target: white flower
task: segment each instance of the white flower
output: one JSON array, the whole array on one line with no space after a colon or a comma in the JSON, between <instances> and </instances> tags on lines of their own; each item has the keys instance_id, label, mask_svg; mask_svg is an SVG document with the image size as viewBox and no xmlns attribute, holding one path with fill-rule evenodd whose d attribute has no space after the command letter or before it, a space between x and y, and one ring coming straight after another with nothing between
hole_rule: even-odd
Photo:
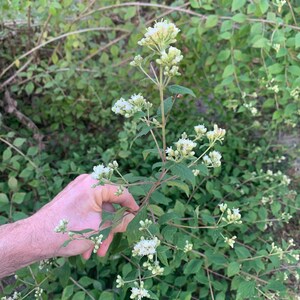
<instances>
[{"instance_id":1,"label":"white flower","mask_svg":"<svg viewBox=\"0 0 300 300\"><path fill-rule=\"evenodd\" d=\"M173 47L171 46L167 53L165 50L161 52L161 56L160 58L156 60L157 64L170 67L178 64L183 58L182 54L181 56L181 51L175 47Z\"/></svg>"},{"instance_id":2,"label":"white flower","mask_svg":"<svg viewBox=\"0 0 300 300\"><path fill-rule=\"evenodd\" d=\"M198 126L194 126L194 129L196 133L197 137L197 138L201 138L207 131L207 128L203 125L196 125Z\"/></svg>"},{"instance_id":3,"label":"white flower","mask_svg":"<svg viewBox=\"0 0 300 300\"><path fill-rule=\"evenodd\" d=\"M222 203L218 205L221 212L224 213L225 212L227 208L227 204L226 203Z\"/></svg>"},{"instance_id":4,"label":"white flower","mask_svg":"<svg viewBox=\"0 0 300 300\"><path fill-rule=\"evenodd\" d=\"M92 178L97 180L106 179L107 179L112 175L113 169L109 168L111 167L106 167L102 164L93 167L93 173L91 175Z\"/></svg>"},{"instance_id":5,"label":"white flower","mask_svg":"<svg viewBox=\"0 0 300 300\"><path fill-rule=\"evenodd\" d=\"M219 126L215 124L214 126L214 130L212 131L208 131L206 135L209 140L209 141L211 144L217 141L223 141L224 139L225 133L226 135L226 130L218 127Z\"/></svg>"},{"instance_id":6,"label":"white flower","mask_svg":"<svg viewBox=\"0 0 300 300\"><path fill-rule=\"evenodd\" d=\"M134 108L135 112L140 111L146 107L147 103L146 99L139 93L140 94L133 94L128 101Z\"/></svg>"},{"instance_id":7,"label":"white flower","mask_svg":"<svg viewBox=\"0 0 300 300\"><path fill-rule=\"evenodd\" d=\"M284 185L289 185L291 181L291 180L287 175L283 175L282 178L281 184L282 183Z\"/></svg>"},{"instance_id":8,"label":"white flower","mask_svg":"<svg viewBox=\"0 0 300 300\"><path fill-rule=\"evenodd\" d=\"M179 71L178 73L179 67L177 66L172 66L171 68L168 66L167 65L164 69L164 75L170 77L179 76L181 75Z\"/></svg>"},{"instance_id":9,"label":"white flower","mask_svg":"<svg viewBox=\"0 0 300 300\"><path fill-rule=\"evenodd\" d=\"M203 161L205 165L209 166L213 163L212 162L208 155L206 155L203 157Z\"/></svg>"},{"instance_id":10,"label":"white flower","mask_svg":"<svg viewBox=\"0 0 300 300\"><path fill-rule=\"evenodd\" d=\"M178 151L181 152L182 156L186 157L188 156L192 156L195 154L193 150L193 148L197 146L197 144L191 140L186 138L180 138L175 144L177 148Z\"/></svg>"},{"instance_id":11,"label":"white flower","mask_svg":"<svg viewBox=\"0 0 300 300\"><path fill-rule=\"evenodd\" d=\"M239 219L241 219L241 215L239 209L237 208L238 209L233 208L231 211L231 209L227 209L227 214L226 218L222 218L222 220L230 224L231 223L236 224L240 224L243 222Z\"/></svg>"},{"instance_id":12,"label":"white flower","mask_svg":"<svg viewBox=\"0 0 300 300\"><path fill-rule=\"evenodd\" d=\"M130 62L130 65L134 67L138 67L141 66L143 59L144 58L140 55L138 55L134 57L133 61Z\"/></svg>"},{"instance_id":13,"label":"white flower","mask_svg":"<svg viewBox=\"0 0 300 300\"><path fill-rule=\"evenodd\" d=\"M117 275L116 283L117 283L116 287L118 288L122 288L120 287L124 286L125 282L120 275Z\"/></svg>"},{"instance_id":14,"label":"white flower","mask_svg":"<svg viewBox=\"0 0 300 300\"><path fill-rule=\"evenodd\" d=\"M139 223L140 223L140 227L139 230L142 231L148 229L149 227L152 223L152 221L148 219L147 219L144 221L141 220Z\"/></svg>"},{"instance_id":15,"label":"white flower","mask_svg":"<svg viewBox=\"0 0 300 300\"><path fill-rule=\"evenodd\" d=\"M97 253L97 250L98 252L100 246L102 243L103 236L101 233L100 235L95 237L91 237L90 240L93 242L94 246L93 253Z\"/></svg>"},{"instance_id":16,"label":"white flower","mask_svg":"<svg viewBox=\"0 0 300 300\"><path fill-rule=\"evenodd\" d=\"M233 238L229 238L225 237L224 239L225 243L227 243L232 249L234 247L235 241L237 237L235 236L231 237Z\"/></svg>"},{"instance_id":17,"label":"white flower","mask_svg":"<svg viewBox=\"0 0 300 300\"><path fill-rule=\"evenodd\" d=\"M68 220L64 219L60 220L58 225L55 227L54 231L57 233L66 233L67 231Z\"/></svg>"},{"instance_id":18,"label":"white flower","mask_svg":"<svg viewBox=\"0 0 300 300\"><path fill-rule=\"evenodd\" d=\"M150 262L152 261L148 261L143 263L143 267L149 269L147 270L151 271L152 275L162 275L164 271L164 268L160 267L159 263L158 261Z\"/></svg>"},{"instance_id":19,"label":"white flower","mask_svg":"<svg viewBox=\"0 0 300 300\"><path fill-rule=\"evenodd\" d=\"M212 167L219 167L221 165L221 161L222 155L217 151L213 151L209 153L209 156L211 160Z\"/></svg>"},{"instance_id":20,"label":"white flower","mask_svg":"<svg viewBox=\"0 0 300 300\"><path fill-rule=\"evenodd\" d=\"M171 44L176 42L176 37L180 30L172 23L166 20L162 20L160 21L155 23L153 27L150 27L146 29L147 31L144 36L144 38L139 41L138 44L142 46L147 46L153 49L153 47L160 51L164 50L165 49Z\"/></svg>"},{"instance_id":21,"label":"white flower","mask_svg":"<svg viewBox=\"0 0 300 300\"><path fill-rule=\"evenodd\" d=\"M197 169L196 169L192 170L192 171L195 177L199 175L200 173L201 172Z\"/></svg>"},{"instance_id":22,"label":"white flower","mask_svg":"<svg viewBox=\"0 0 300 300\"><path fill-rule=\"evenodd\" d=\"M140 287L133 287L131 290L131 294L130 299L135 299L140 300L145 297L146 298L150 298L150 294L149 294L148 290L144 289L144 284L142 281L140 284ZM137 283L136 285L138 286Z\"/></svg>"},{"instance_id":23,"label":"white flower","mask_svg":"<svg viewBox=\"0 0 300 300\"><path fill-rule=\"evenodd\" d=\"M186 253L190 251L192 251L193 247L193 244L188 242L186 239L185 244L185 246L183 251L185 252L183 253Z\"/></svg>"},{"instance_id":24,"label":"white flower","mask_svg":"<svg viewBox=\"0 0 300 300\"><path fill-rule=\"evenodd\" d=\"M126 117L131 117L134 113L133 105L131 104L123 98L121 98L113 105L112 110L114 113L123 115Z\"/></svg>"},{"instance_id":25,"label":"white flower","mask_svg":"<svg viewBox=\"0 0 300 300\"><path fill-rule=\"evenodd\" d=\"M144 237L141 237L141 240L135 245L133 250L132 251L132 255L135 256L148 256L149 259L152 259L154 254L156 253L156 249L160 244L160 242L157 237L153 237L155 238L149 240L145 240Z\"/></svg>"}]
</instances>

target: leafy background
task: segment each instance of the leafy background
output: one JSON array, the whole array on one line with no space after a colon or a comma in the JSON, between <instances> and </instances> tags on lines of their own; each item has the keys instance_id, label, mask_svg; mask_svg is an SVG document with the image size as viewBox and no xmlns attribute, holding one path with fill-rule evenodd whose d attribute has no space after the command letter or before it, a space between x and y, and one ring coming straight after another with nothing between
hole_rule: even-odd
<instances>
[{"instance_id":1,"label":"leafy background","mask_svg":"<svg viewBox=\"0 0 300 300\"><path fill-rule=\"evenodd\" d=\"M146 285L161 299L269 299L255 289L258 284L277 299L294 299L299 292L295 274L300 272L296 261L289 267L277 258L245 260L240 271L235 262L265 254L271 241L281 244L283 239L294 238L297 248L300 244L299 229L300 198L297 194L299 187L299 97L297 93L300 81L299 53L300 43L300 1L287 1L280 9L280 1L256 0L150 1L136 2L114 1L22 1L12 0L1 2L0 61L1 125L0 146L2 157L0 181L0 224L19 220L31 214L49 201L79 174L91 171L93 165L117 159L125 173L144 176L152 175L152 165L158 160L152 156L143 159L143 151L153 146L150 138L142 136L130 145L138 130L136 125L111 113L111 104L119 97L141 92L157 106L159 102L156 91L128 64L140 51L136 45L147 26L164 17L174 21L181 31L178 47L185 55L180 67L182 75L173 82L191 88L197 97L184 96L177 101L170 117L167 129L167 143L172 144L184 130L191 134L195 125L203 123L208 126L216 123L227 130L227 138L222 146L223 162L221 169L200 178L187 196L176 188L164 186L151 200L152 209L160 221L160 234L167 243L180 246L188 237L206 258L200 256L182 257L169 249L161 256L167 270L165 276ZM129 274L133 268L129 260L128 238L132 245L132 237L117 236L114 247L123 251L111 251L106 258L93 258L86 262L79 257L55 260L49 271L39 269L37 264L18 272L18 276L30 284L25 284L10 277L1 281L1 293L7 295L16 290L21 292L24 299L33 299L36 286L44 288L43 299L129 299L129 290L116 290L114 280L117 274ZM244 222L242 226L230 228L230 232L237 234L240 245L229 253L216 238L217 233L209 230L185 230L168 222L176 216L175 225L187 224L181 219L194 217L196 207L205 226L210 223L210 216L218 214L216 205L224 200L241 209ZM289 189L263 179L254 181L249 180L251 172L262 170L281 170L293 179ZM263 195L274 196L273 202L265 205L260 201ZM294 216L288 223L281 219L282 211ZM134 188L132 192L138 200L143 191ZM247 106L255 106L258 112L254 117ZM282 285L284 272L292 275ZM278 159L284 154L285 160Z\"/></svg>"}]
</instances>

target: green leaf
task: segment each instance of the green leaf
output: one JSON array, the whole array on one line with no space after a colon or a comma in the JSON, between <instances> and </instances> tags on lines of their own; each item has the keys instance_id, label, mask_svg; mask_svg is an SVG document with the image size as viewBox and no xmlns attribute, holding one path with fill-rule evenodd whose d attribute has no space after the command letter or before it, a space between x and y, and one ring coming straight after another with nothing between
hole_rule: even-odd
<instances>
[{"instance_id":1,"label":"green leaf","mask_svg":"<svg viewBox=\"0 0 300 300\"><path fill-rule=\"evenodd\" d=\"M18 187L18 182L16 178L14 177L10 177L8 181L8 185L11 190L16 191Z\"/></svg>"},{"instance_id":2,"label":"green leaf","mask_svg":"<svg viewBox=\"0 0 300 300\"><path fill-rule=\"evenodd\" d=\"M114 298L114 294L111 292L105 291L101 293L99 300L113 300Z\"/></svg>"},{"instance_id":3,"label":"green leaf","mask_svg":"<svg viewBox=\"0 0 300 300\"><path fill-rule=\"evenodd\" d=\"M28 95L32 94L32 93L34 89L34 84L31 82L30 82L26 85L25 90Z\"/></svg>"},{"instance_id":4,"label":"green leaf","mask_svg":"<svg viewBox=\"0 0 300 300\"><path fill-rule=\"evenodd\" d=\"M149 154L151 153L156 154L158 155L158 151L155 147L155 149L147 149L142 152L144 160L146 160Z\"/></svg>"},{"instance_id":5,"label":"green leaf","mask_svg":"<svg viewBox=\"0 0 300 300\"><path fill-rule=\"evenodd\" d=\"M21 138L16 138L13 143L15 145L13 146L20 147L21 147L26 140L27 139Z\"/></svg>"},{"instance_id":6,"label":"green leaf","mask_svg":"<svg viewBox=\"0 0 300 300\"><path fill-rule=\"evenodd\" d=\"M67 247L69 243L73 241L74 240L70 239L66 241L62 244L62 247Z\"/></svg>"},{"instance_id":7,"label":"green leaf","mask_svg":"<svg viewBox=\"0 0 300 300\"><path fill-rule=\"evenodd\" d=\"M243 281L239 286L237 292L237 296L241 298L242 299L251 299L255 294L256 282L254 281Z\"/></svg>"},{"instance_id":8,"label":"green leaf","mask_svg":"<svg viewBox=\"0 0 300 300\"><path fill-rule=\"evenodd\" d=\"M288 117L296 113L297 113L297 107L298 107L296 103L291 103L287 105L284 110L284 116Z\"/></svg>"},{"instance_id":9,"label":"green leaf","mask_svg":"<svg viewBox=\"0 0 300 300\"><path fill-rule=\"evenodd\" d=\"M182 164L176 164L170 168L172 173L173 174L177 176L184 181L189 181L192 185L194 187L196 183L195 177L192 171L186 165Z\"/></svg>"},{"instance_id":10,"label":"green leaf","mask_svg":"<svg viewBox=\"0 0 300 300\"><path fill-rule=\"evenodd\" d=\"M66 300L70 298L72 296L74 289L74 285L69 285L65 287L62 294L62 300Z\"/></svg>"},{"instance_id":11,"label":"green leaf","mask_svg":"<svg viewBox=\"0 0 300 300\"><path fill-rule=\"evenodd\" d=\"M26 193L14 193L12 199L13 202L19 204L21 204L23 202L26 195Z\"/></svg>"},{"instance_id":12,"label":"green leaf","mask_svg":"<svg viewBox=\"0 0 300 300\"><path fill-rule=\"evenodd\" d=\"M259 3L258 4L262 14L266 13L269 7L269 0L261 0L257 2Z\"/></svg>"},{"instance_id":13,"label":"green leaf","mask_svg":"<svg viewBox=\"0 0 300 300\"><path fill-rule=\"evenodd\" d=\"M2 160L5 161L9 160L11 158L12 154L12 152L10 148L6 148L8 149L5 149L2 155Z\"/></svg>"},{"instance_id":14,"label":"green leaf","mask_svg":"<svg viewBox=\"0 0 300 300\"><path fill-rule=\"evenodd\" d=\"M139 231L140 224L138 223L142 220L145 220L147 217L147 208L145 205L138 213L134 218L129 224L127 227L126 234L128 241L128 242L130 245L135 242L140 238L142 234L141 231Z\"/></svg>"},{"instance_id":15,"label":"green leaf","mask_svg":"<svg viewBox=\"0 0 300 300\"><path fill-rule=\"evenodd\" d=\"M217 57L217 60L222 62L227 60L230 56L231 53L229 49L224 50L220 51Z\"/></svg>"},{"instance_id":16,"label":"green leaf","mask_svg":"<svg viewBox=\"0 0 300 300\"><path fill-rule=\"evenodd\" d=\"M264 48L268 45L269 41L269 40L263 37L262 37L258 39L253 43L252 47L253 46L255 48Z\"/></svg>"},{"instance_id":17,"label":"green leaf","mask_svg":"<svg viewBox=\"0 0 300 300\"><path fill-rule=\"evenodd\" d=\"M300 32L298 32L295 37L295 47L296 49L300 47Z\"/></svg>"},{"instance_id":18,"label":"green leaf","mask_svg":"<svg viewBox=\"0 0 300 300\"><path fill-rule=\"evenodd\" d=\"M167 213L166 213L158 219L158 223L161 225L165 224L169 221L173 219L178 219L179 217L179 215L177 213L173 212L169 212Z\"/></svg>"},{"instance_id":19,"label":"green leaf","mask_svg":"<svg viewBox=\"0 0 300 300\"><path fill-rule=\"evenodd\" d=\"M192 90L188 88L178 85L172 85L168 86L168 89L170 93L175 94L190 95L194 97L196 97L196 96Z\"/></svg>"},{"instance_id":20,"label":"green leaf","mask_svg":"<svg viewBox=\"0 0 300 300\"><path fill-rule=\"evenodd\" d=\"M164 100L164 114L167 115L171 110L173 105L173 101L172 97L168 97L168 98ZM157 111L157 116L161 116L161 108L160 105Z\"/></svg>"},{"instance_id":21,"label":"green leaf","mask_svg":"<svg viewBox=\"0 0 300 300\"><path fill-rule=\"evenodd\" d=\"M286 286L281 282L277 280L272 280L267 284L266 288L274 291L278 291L282 292L286 290Z\"/></svg>"},{"instance_id":22,"label":"green leaf","mask_svg":"<svg viewBox=\"0 0 300 300\"><path fill-rule=\"evenodd\" d=\"M203 260L197 259L192 259L185 265L184 270L184 274L188 275L189 274L196 274L200 269L203 264Z\"/></svg>"},{"instance_id":23,"label":"green leaf","mask_svg":"<svg viewBox=\"0 0 300 300\"><path fill-rule=\"evenodd\" d=\"M168 181L167 184L168 186L177 187L183 191L187 196L188 198L189 194L189 189L188 185L180 181L172 180L173 181Z\"/></svg>"},{"instance_id":24,"label":"green leaf","mask_svg":"<svg viewBox=\"0 0 300 300\"><path fill-rule=\"evenodd\" d=\"M218 24L218 20L220 18L216 15L209 15L206 20L205 24L205 28L210 28L214 27Z\"/></svg>"},{"instance_id":25,"label":"green leaf","mask_svg":"<svg viewBox=\"0 0 300 300\"><path fill-rule=\"evenodd\" d=\"M235 15L232 17L232 20L238 23L242 23L246 21L247 19L246 15L242 14L243 13L239 13Z\"/></svg>"},{"instance_id":26,"label":"green leaf","mask_svg":"<svg viewBox=\"0 0 300 300\"><path fill-rule=\"evenodd\" d=\"M80 291L76 293L72 298L72 300L85 300L85 293L84 291Z\"/></svg>"},{"instance_id":27,"label":"green leaf","mask_svg":"<svg viewBox=\"0 0 300 300\"><path fill-rule=\"evenodd\" d=\"M237 10L241 8L245 5L246 1L247 0L233 0L232 3L231 10L232 12Z\"/></svg>"},{"instance_id":28,"label":"green leaf","mask_svg":"<svg viewBox=\"0 0 300 300\"><path fill-rule=\"evenodd\" d=\"M268 67L268 72L269 70L270 74L278 74L282 72L284 68L284 66L282 64L276 63Z\"/></svg>"},{"instance_id":29,"label":"green leaf","mask_svg":"<svg viewBox=\"0 0 300 300\"><path fill-rule=\"evenodd\" d=\"M2 193L0 193L0 204L5 204L9 203L9 200L6 194Z\"/></svg>"},{"instance_id":30,"label":"green leaf","mask_svg":"<svg viewBox=\"0 0 300 300\"><path fill-rule=\"evenodd\" d=\"M159 217L163 215L164 215L164 210L160 207L158 205L150 204L148 207L148 209L149 211L154 213L154 215Z\"/></svg>"},{"instance_id":31,"label":"green leaf","mask_svg":"<svg viewBox=\"0 0 300 300\"><path fill-rule=\"evenodd\" d=\"M296 76L300 76L300 67L295 65L291 65L293 66L289 66L288 71L292 74Z\"/></svg>"},{"instance_id":32,"label":"green leaf","mask_svg":"<svg viewBox=\"0 0 300 300\"><path fill-rule=\"evenodd\" d=\"M234 65L230 64L226 66L223 72L222 77L223 78L225 78L233 74L235 70L235 69Z\"/></svg>"},{"instance_id":33,"label":"green leaf","mask_svg":"<svg viewBox=\"0 0 300 300\"><path fill-rule=\"evenodd\" d=\"M242 259L246 258L251 257L251 254L248 249L242 246L237 246L235 247L234 248L234 249L238 257L238 258Z\"/></svg>"},{"instance_id":34,"label":"green leaf","mask_svg":"<svg viewBox=\"0 0 300 300\"><path fill-rule=\"evenodd\" d=\"M227 269L227 273L229 277L230 277L239 273L240 269L240 264L237 262L232 262L228 265Z\"/></svg>"}]
</instances>

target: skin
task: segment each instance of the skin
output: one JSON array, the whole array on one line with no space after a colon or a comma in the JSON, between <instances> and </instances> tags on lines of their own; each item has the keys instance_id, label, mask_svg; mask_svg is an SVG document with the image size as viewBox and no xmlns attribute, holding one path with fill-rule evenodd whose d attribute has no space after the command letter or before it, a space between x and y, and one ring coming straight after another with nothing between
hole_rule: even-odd
<instances>
[{"instance_id":1,"label":"skin","mask_svg":"<svg viewBox=\"0 0 300 300\"><path fill-rule=\"evenodd\" d=\"M59 256L66 257L81 254L84 259L88 259L93 251L93 246L92 242L85 240L76 240L69 243L67 247L62 247L62 244L69 239L68 235L54 232L54 229L62 218L69 221L68 230L81 230L89 228L98 231L101 220L101 213L103 210L110 211L114 211L113 204L118 204L129 209L132 212L136 212L139 208L131 194L126 189L120 197L114 194L117 190L117 186L109 185L99 186L95 188L91 187L98 182L93 179L87 173L79 176L73 181L49 203L29 218L15 222L11 224L7 224L0 227L0 278L4 277L13 273L17 270L28 265L41 260ZM97 253L100 256L105 256L116 232L124 232L128 224L133 218L135 214L126 212L120 224L112 230L107 239L103 241Z\"/></svg>"}]
</instances>

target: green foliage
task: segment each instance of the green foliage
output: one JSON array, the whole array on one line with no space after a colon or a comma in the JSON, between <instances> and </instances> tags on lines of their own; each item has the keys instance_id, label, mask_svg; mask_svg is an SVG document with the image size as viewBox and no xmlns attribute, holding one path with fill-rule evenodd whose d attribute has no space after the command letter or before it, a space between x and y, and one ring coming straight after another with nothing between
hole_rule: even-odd
<instances>
[{"instance_id":1,"label":"green foliage","mask_svg":"<svg viewBox=\"0 0 300 300\"><path fill-rule=\"evenodd\" d=\"M300 239L293 231L293 226L298 226L296 215L300 209L299 182L296 177L288 188L279 177L267 175L267 170L293 173L291 165L300 152L296 149L290 151L280 142L279 134L299 132L300 88L299 48L300 44L299 21L300 5L299 1L281 6L280 1L202 1L186 1L190 5L191 15L186 10L169 12L168 18L174 20L181 31L182 37L179 41L184 57L180 67L181 77L174 79L164 100L164 111L168 119L166 135L168 145L179 139L183 131L193 135L193 126L204 123L208 128L216 122L227 130L226 140L217 149L223 153L222 167L211 170L201 163L197 168L201 174L196 177L185 163L169 164L171 176L178 176L164 183L149 197L149 205L144 207L130 224L126 233L117 236L107 257L84 260L79 257L59 258L46 265L35 264L18 272L19 280L4 285L3 295L10 296L16 289L29 299L34 299L35 280L44 291L42 299L129 299L130 289L116 289L115 279L118 274L125 278L134 279L138 273L135 266L118 254L129 256L133 245L140 238L139 221L148 217L157 221L150 230L164 242L158 249L158 257L165 269L163 277L145 280L145 288L151 291L151 299L210 299L214 294L214 299L293 299L300 292L296 280L300 274L295 256L300 245L290 247L288 238ZM111 112L112 103L122 95L143 91L156 108L160 105L156 90L137 72L125 63L138 54L136 45L147 22L151 23L167 10L152 3L152 8L134 5L103 8L112 5L111 1L102 1L93 5L69 0L47 2L43 0L21 2L16 0L0 4L3 17L0 36L3 47L1 54L0 92L4 108L1 119L0 147L1 151L0 210L0 225L29 216L48 202L79 174L90 172L93 165L118 159L124 176L129 183L147 181L151 183L129 188L138 202L147 195L152 183L156 182L163 166L158 160L159 154L149 132L156 127L141 126L136 118L133 122L125 122ZM220 203L226 203L230 209L240 208L243 223L226 225L221 220ZM238 237L233 249L224 242L224 237ZM17 103L16 107L9 106L5 90ZM193 244L193 251L183 252L187 240ZM272 248L272 242L283 250L283 258ZM170 7L181 6L184 1L171 1ZM161 120L162 108L158 108L156 114L157 119ZM119 214L109 216L119 220ZM27 29L29 12L31 22Z\"/></svg>"}]
</instances>

